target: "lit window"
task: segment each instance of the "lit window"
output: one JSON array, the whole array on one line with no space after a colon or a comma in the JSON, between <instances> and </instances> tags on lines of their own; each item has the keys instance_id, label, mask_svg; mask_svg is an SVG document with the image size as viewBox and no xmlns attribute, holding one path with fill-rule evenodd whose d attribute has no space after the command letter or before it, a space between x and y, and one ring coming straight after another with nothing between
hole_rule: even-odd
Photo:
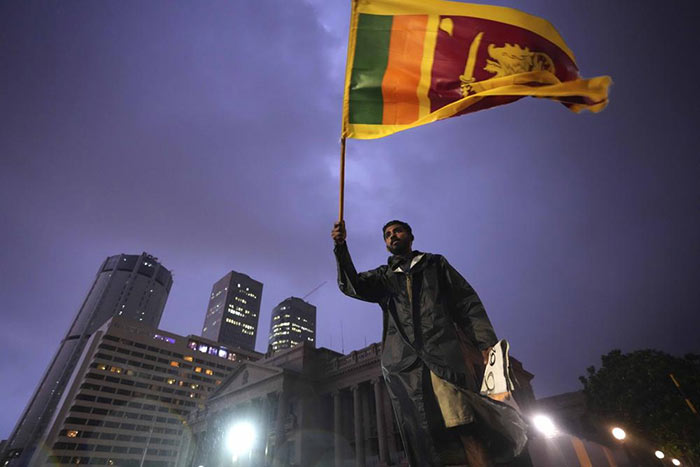
<instances>
[{"instance_id":1,"label":"lit window","mask_svg":"<svg viewBox=\"0 0 700 467\"><path fill-rule=\"evenodd\" d=\"M210 369L206 369L205 372L208 375L213 375L213 371Z\"/></svg>"},{"instance_id":2,"label":"lit window","mask_svg":"<svg viewBox=\"0 0 700 467\"><path fill-rule=\"evenodd\" d=\"M203 370L202 369L201 367L195 367L194 371L199 373Z\"/></svg>"},{"instance_id":3,"label":"lit window","mask_svg":"<svg viewBox=\"0 0 700 467\"><path fill-rule=\"evenodd\" d=\"M106 365L104 364L98 364L97 367L100 370L106 370Z\"/></svg>"},{"instance_id":4,"label":"lit window","mask_svg":"<svg viewBox=\"0 0 700 467\"><path fill-rule=\"evenodd\" d=\"M154 339L163 341L171 344L175 344L176 343L175 339L170 337L164 336L157 334L156 333L153 337Z\"/></svg>"},{"instance_id":5,"label":"lit window","mask_svg":"<svg viewBox=\"0 0 700 467\"><path fill-rule=\"evenodd\" d=\"M70 438L74 438L78 436L79 432L80 431L74 430L68 430L66 434L66 436Z\"/></svg>"},{"instance_id":6,"label":"lit window","mask_svg":"<svg viewBox=\"0 0 700 467\"><path fill-rule=\"evenodd\" d=\"M187 361L191 362L193 361L193 357L191 356L184 356L184 360Z\"/></svg>"},{"instance_id":7,"label":"lit window","mask_svg":"<svg viewBox=\"0 0 700 467\"><path fill-rule=\"evenodd\" d=\"M170 364L170 366L177 367L181 366L180 365L180 363L176 361L171 361Z\"/></svg>"}]
</instances>

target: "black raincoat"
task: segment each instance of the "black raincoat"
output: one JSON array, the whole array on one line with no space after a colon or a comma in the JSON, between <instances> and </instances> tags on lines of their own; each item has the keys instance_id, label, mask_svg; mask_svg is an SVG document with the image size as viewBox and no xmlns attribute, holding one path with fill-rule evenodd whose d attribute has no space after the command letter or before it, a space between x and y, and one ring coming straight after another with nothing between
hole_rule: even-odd
<instances>
[{"instance_id":1,"label":"black raincoat","mask_svg":"<svg viewBox=\"0 0 700 467\"><path fill-rule=\"evenodd\" d=\"M442 465L439 442L446 429L432 390L429 372L463 390L468 395L472 417L464 423L476 422L475 426L495 441L488 445L496 460L505 461L520 453L526 441L525 424L512 408L478 395L481 372L471 364L481 360L480 351L496 344L497 338L478 295L468 283L442 256L414 251L412 263L401 266L396 257L391 257L388 264L366 272L357 273L345 243L336 246L334 251L338 267L338 283L341 291L350 297L379 304L383 311L383 325L381 365L408 459L412 467Z\"/></svg>"}]
</instances>

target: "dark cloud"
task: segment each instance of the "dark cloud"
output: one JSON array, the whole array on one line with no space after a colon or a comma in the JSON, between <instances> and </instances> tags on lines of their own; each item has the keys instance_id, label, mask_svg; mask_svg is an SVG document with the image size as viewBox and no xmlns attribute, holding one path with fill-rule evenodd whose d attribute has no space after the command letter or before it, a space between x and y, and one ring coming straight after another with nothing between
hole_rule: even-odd
<instances>
[{"instance_id":1,"label":"dark cloud","mask_svg":"<svg viewBox=\"0 0 700 467\"><path fill-rule=\"evenodd\" d=\"M199 333L211 284L233 268L265 283L258 349L265 349L270 308L289 295L301 296L324 281L328 283L308 299L319 308L319 344L348 351L380 339L381 314L374 305L353 302L336 291L329 232L338 210L338 141L349 5L330 2L6 2L0 3L0 131L0 240L1 373L6 381L0 437L7 437L79 306L101 261L110 254L149 251L174 271L175 282L160 327L182 334ZM698 146L690 2L663 10L651 2L554 4L532 0L515 6L553 21L576 54L583 76L613 75L611 106L600 115L574 115L559 105L534 99L405 132L381 140L348 142L346 208L350 247L359 268L372 268L386 259L379 229L388 218L405 218L414 226L417 248L444 254L473 284L485 302L500 336L511 339L513 352L533 374L538 396L578 389L577 376L609 349L658 348L675 353L698 351L695 285L700 277Z\"/></svg>"}]
</instances>

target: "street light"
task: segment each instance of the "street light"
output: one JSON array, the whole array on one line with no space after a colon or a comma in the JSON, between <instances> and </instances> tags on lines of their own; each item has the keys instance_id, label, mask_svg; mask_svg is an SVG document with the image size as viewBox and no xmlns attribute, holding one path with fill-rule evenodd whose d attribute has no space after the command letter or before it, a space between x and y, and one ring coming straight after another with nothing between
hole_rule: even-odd
<instances>
[{"instance_id":1,"label":"street light","mask_svg":"<svg viewBox=\"0 0 700 467\"><path fill-rule=\"evenodd\" d=\"M665 456L663 452L659 450L656 450L654 454L659 459L663 459Z\"/></svg>"},{"instance_id":2,"label":"street light","mask_svg":"<svg viewBox=\"0 0 700 467\"><path fill-rule=\"evenodd\" d=\"M552 438L557 434L557 430L556 426L550 417L543 415L538 415L533 417L533 421L536 428L548 438Z\"/></svg>"},{"instance_id":3,"label":"street light","mask_svg":"<svg viewBox=\"0 0 700 467\"><path fill-rule=\"evenodd\" d=\"M611 431L614 438L618 440L624 440L626 437L626 433L623 429L618 427L614 427Z\"/></svg>"},{"instance_id":4,"label":"street light","mask_svg":"<svg viewBox=\"0 0 700 467\"><path fill-rule=\"evenodd\" d=\"M678 459L674 458L670 461L676 466L680 466L681 464L681 463Z\"/></svg>"},{"instance_id":5,"label":"street light","mask_svg":"<svg viewBox=\"0 0 700 467\"><path fill-rule=\"evenodd\" d=\"M617 440L620 441L624 452L627 458L631 461L635 457L628 443L624 442L627 436L626 432L621 428L616 426L611 429L612 436Z\"/></svg>"},{"instance_id":6,"label":"street light","mask_svg":"<svg viewBox=\"0 0 700 467\"><path fill-rule=\"evenodd\" d=\"M252 424L248 422L239 422L231 427L226 437L226 446L231 451L234 462L240 457L251 452L253 447L256 436L255 430Z\"/></svg>"}]
</instances>

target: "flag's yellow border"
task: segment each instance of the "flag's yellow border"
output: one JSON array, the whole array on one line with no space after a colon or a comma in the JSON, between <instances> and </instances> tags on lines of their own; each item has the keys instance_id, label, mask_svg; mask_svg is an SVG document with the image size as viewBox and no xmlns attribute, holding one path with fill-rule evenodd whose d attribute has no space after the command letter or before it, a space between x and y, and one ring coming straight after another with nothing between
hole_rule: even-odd
<instances>
[{"instance_id":1,"label":"flag's yellow border","mask_svg":"<svg viewBox=\"0 0 700 467\"><path fill-rule=\"evenodd\" d=\"M519 27L533 32L547 39L561 49L576 63L574 55L552 24L543 19L512 8L496 6L475 4L440 0L353 0L353 17L357 14L362 13L380 15L421 15L465 16L495 21ZM351 35L353 30L351 24Z\"/></svg>"},{"instance_id":2,"label":"flag's yellow border","mask_svg":"<svg viewBox=\"0 0 700 467\"><path fill-rule=\"evenodd\" d=\"M343 102L341 129L341 138L345 138L349 136L349 93L351 76L351 72L354 62L354 53L356 45L357 29L358 16L357 9L357 0L351 0L351 11L349 33L347 52L346 67Z\"/></svg>"}]
</instances>

